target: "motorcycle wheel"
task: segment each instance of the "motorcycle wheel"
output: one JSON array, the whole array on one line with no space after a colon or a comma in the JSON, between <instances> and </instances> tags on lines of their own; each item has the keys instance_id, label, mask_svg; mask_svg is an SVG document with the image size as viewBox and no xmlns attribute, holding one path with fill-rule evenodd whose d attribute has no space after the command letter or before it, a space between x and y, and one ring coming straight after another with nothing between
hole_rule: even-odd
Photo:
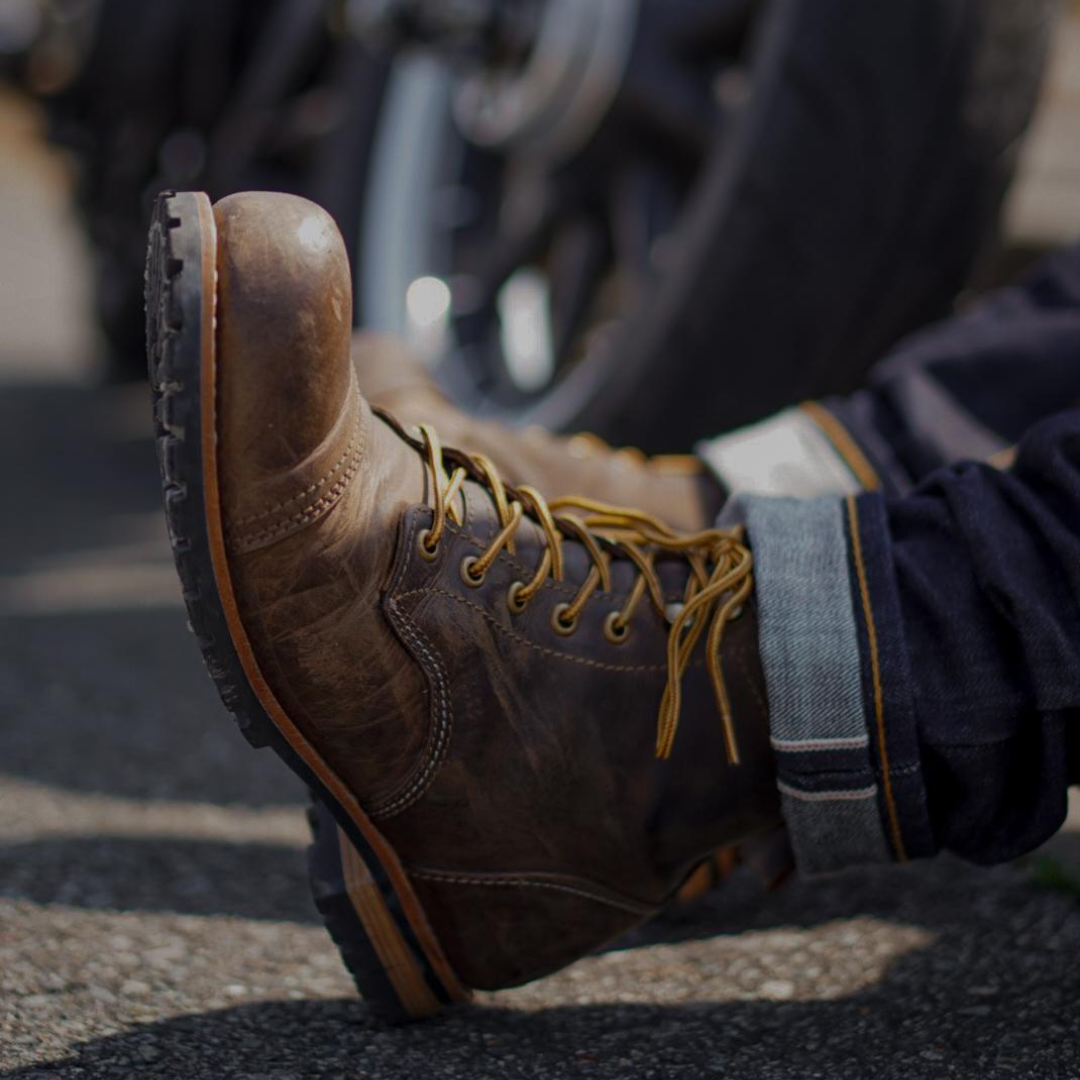
<instances>
[{"instance_id":1,"label":"motorcycle wheel","mask_svg":"<svg viewBox=\"0 0 1080 1080\"><path fill-rule=\"evenodd\" d=\"M672 451L806 397L850 391L868 366L903 334L946 313L994 235L1000 207L1036 97L1057 0L914 0L877 4L855 0L637 0L618 79L587 138L556 139L476 137L477 118L462 122L462 84L471 78L431 50L400 52L358 115L363 173L345 223L355 243L357 323L404 335L428 356L445 388L467 409L517 424L538 423L557 430L591 430L614 442ZM505 71L487 87L497 119Z\"/></svg>"}]
</instances>

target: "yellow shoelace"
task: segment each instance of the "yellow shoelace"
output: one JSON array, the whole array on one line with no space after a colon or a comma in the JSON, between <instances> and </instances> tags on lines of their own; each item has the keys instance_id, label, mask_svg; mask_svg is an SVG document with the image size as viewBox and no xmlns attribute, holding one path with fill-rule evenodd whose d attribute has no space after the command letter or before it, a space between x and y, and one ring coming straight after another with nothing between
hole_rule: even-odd
<instances>
[{"instance_id":1,"label":"yellow shoelace","mask_svg":"<svg viewBox=\"0 0 1080 1080\"><path fill-rule=\"evenodd\" d=\"M443 448L432 426L418 424L419 438L412 437L389 413L374 410L404 438L422 452L433 475L434 513L432 525L419 539L429 559L436 553L449 519L461 525L456 503L466 479L479 481L491 495L502 528L481 554L464 560L461 571L469 583L478 587L502 550L514 554L514 534L527 514L542 531L546 548L530 581L513 583L506 599L512 611L521 612L548 578L564 581L562 541L568 537L581 543L593 564L573 599L554 608L552 624L558 634L573 634L582 610L597 591L611 591L611 560L620 557L628 558L640 572L622 607L609 615L603 627L606 638L616 644L626 639L634 612L646 594L658 614L670 623L666 652L668 675L659 710L655 756L669 758L680 718L682 676L711 615L706 643L706 660L720 716L728 762L738 765L739 751L720 655L724 627L739 615L753 588L751 554L742 541L742 530L711 529L680 535L651 514L572 495L549 501L530 486L513 487L502 480L496 467L487 456ZM669 609L653 560L661 552L678 554L691 568L682 602ZM559 511L575 511L572 517Z\"/></svg>"}]
</instances>

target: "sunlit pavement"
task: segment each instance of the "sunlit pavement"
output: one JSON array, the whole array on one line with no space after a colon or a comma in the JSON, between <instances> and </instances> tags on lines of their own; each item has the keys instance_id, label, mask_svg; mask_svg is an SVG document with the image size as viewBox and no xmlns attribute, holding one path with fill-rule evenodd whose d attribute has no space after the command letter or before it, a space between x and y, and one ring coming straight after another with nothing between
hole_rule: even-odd
<instances>
[{"instance_id":1,"label":"sunlit pavement","mask_svg":"<svg viewBox=\"0 0 1080 1080\"><path fill-rule=\"evenodd\" d=\"M741 876L724 891L553 977L419 1027L385 1030L368 1017L314 913L304 874L304 791L271 754L248 749L216 698L186 627L158 510L145 388L91 387L93 345L80 269L86 264L65 214L60 171L29 142L24 119L0 103L0 766L0 1078L149 1076L277 1079L317 1077L810 1077L1080 1077L1080 875L1080 819L1056 839L1051 855L985 871L952 861L848 874L766 895Z\"/></svg>"}]
</instances>

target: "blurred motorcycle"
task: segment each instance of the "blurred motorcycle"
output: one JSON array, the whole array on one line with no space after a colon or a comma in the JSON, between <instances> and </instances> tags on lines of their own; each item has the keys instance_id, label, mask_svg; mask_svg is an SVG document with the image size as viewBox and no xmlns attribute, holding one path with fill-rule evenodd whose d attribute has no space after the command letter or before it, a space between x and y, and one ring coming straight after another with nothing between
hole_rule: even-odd
<instances>
[{"instance_id":1,"label":"blurred motorcycle","mask_svg":"<svg viewBox=\"0 0 1080 1080\"><path fill-rule=\"evenodd\" d=\"M158 0L96 0L93 33L77 73L49 98L54 132L83 162L80 202L99 260L100 316L119 357L141 356L141 272L145 217L158 189L201 186L216 197L240 188L271 187L306 194L331 209L352 249L357 323L403 335L426 358L449 393L471 411L562 429L588 428L613 441L669 451L803 397L847 390L898 336L946 312L994 235L1000 206L1034 102L1058 0L640 0Z\"/></svg>"}]
</instances>

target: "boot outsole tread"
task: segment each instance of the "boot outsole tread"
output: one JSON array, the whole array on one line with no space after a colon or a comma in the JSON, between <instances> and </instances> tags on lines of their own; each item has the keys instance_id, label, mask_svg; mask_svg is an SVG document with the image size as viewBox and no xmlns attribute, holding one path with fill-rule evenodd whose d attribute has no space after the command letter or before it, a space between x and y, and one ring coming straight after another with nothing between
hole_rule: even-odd
<instances>
[{"instance_id":1,"label":"boot outsole tread","mask_svg":"<svg viewBox=\"0 0 1080 1080\"><path fill-rule=\"evenodd\" d=\"M261 705L244 672L220 603L207 531L201 461L202 261L198 195L166 192L157 200L150 231L145 278L148 364L154 410L155 440L161 476L168 533L192 630L221 698L252 747L271 747L306 784L313 800L308 816L314 838L308 853L309 876L316 905L361 994L383 1018L395 1023L421 1017L455 1000L428 962L384 868L348 812L296 752ZM421 1008L403 1002L360 919L347 889L349 846L371 876L406 947L421 970L430 995L418 995L432 1004Z\"/></svg>"}]
</instances>

